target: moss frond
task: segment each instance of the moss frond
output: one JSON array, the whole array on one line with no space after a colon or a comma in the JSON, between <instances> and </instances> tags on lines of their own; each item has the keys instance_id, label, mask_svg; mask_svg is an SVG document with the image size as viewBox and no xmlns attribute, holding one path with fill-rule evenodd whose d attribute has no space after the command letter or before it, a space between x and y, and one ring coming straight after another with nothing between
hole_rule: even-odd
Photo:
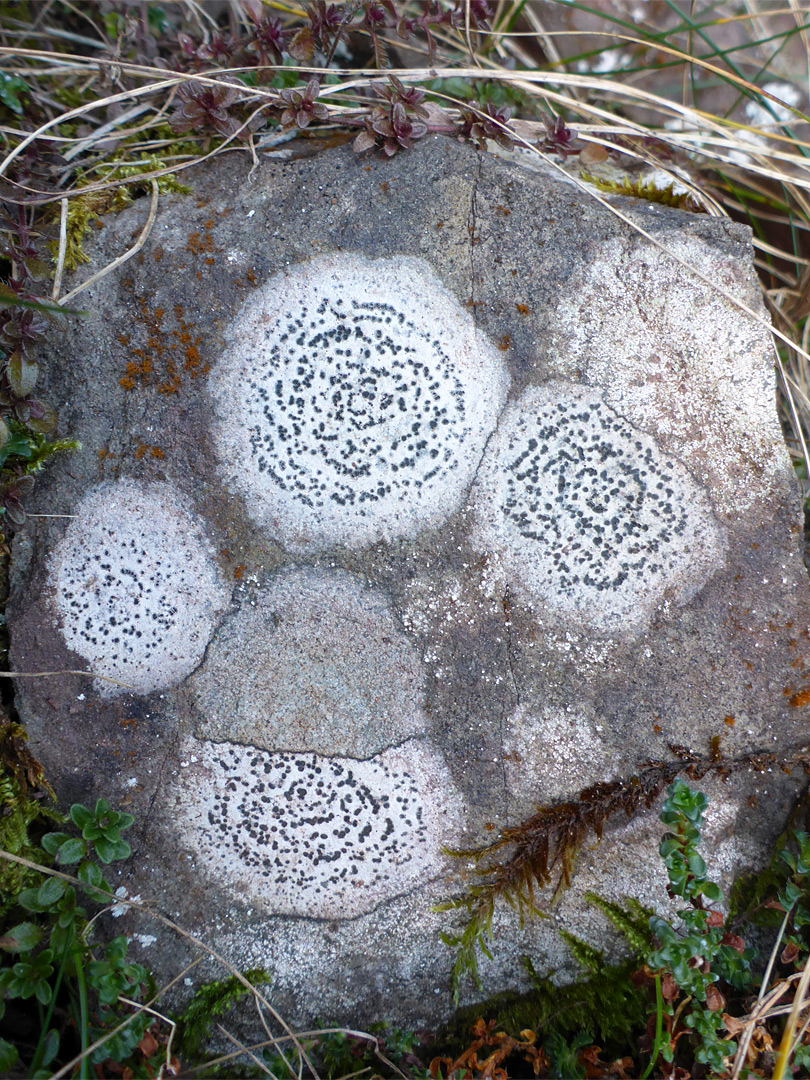
<instances>
[{"instance_id":1,"label":"moss frond","mask_svg":"<svg viewBox=\"0 0 810 1080\"><path fill-rule=\"evenodd\" d=\"M627 897L620 903L609 901L590 890L584 894L586 900L604 914L618 931L623 935L632 951L640 956L652 947L652 935L649 928L649 921L654 909L643 906L635 897Z\"/></svg>"},{"instance_id":2,"label":"moss frond","mask_svg":"<svg viewBox=\"0 0 810 1080\"><path fill-rule=\"evenodd\" d=\"M181 1042L183 1053L188 1057L197 1058L211 1034L215 1019L224 1013L250 990L235 975L225 979L213 981L199 986L190 1003L180 1018ZM244 972L244 977L253 987L270 982L269 973L261 967Z\"/></svg>"},{"instance_id":3,"label":"moss frond","mask_svg":"<svg viewBox=\"0 0 810 1080\"><path fill-rule=\"evenodd\" d=\"M688 191L675 192L674 181L660 188L653 180L645 181L641 179L628 177L614 180L596 176L581 170L580 179L595 186L601 191L610 194L627 196L642 199L648 202L656 203L695 213L703 212L703 208Z\"/></svg>"}]
</instances>

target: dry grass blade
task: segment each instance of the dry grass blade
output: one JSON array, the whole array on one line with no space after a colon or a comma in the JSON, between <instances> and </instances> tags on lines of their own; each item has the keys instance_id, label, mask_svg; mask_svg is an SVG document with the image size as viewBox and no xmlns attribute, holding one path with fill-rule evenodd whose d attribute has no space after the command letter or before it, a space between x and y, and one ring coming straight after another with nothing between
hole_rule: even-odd
<instances>
[{"instance_id":1,"label":"dry grass blade","mask_svg":"<svg viewBox=\"0 0 810 1080\"><path fill-rule=\"evenodd\" d=\"M64 198L60 200L60 219L59 242L58 254L51 297L54 302L58 301L61 288L62 277L64 269L65 255L67 243L67 231L68 199Z\"/></svg>"},{"instance_id":2,"label":"dry grass blade","mask_svg":"<svg viewBox=\"0 0 810 1080\"><path fill-rule=\"evenodd\" d=\"M174 1075L172 1064L172 1045L177 1029L177 1024L171 1018L160 1012L147 1006L141 1007L140 1003L132 1000L122 995L119 997L119 1001L135 1009L153 1016L162 1021L170 1028L170 1034L166 1043L165 1060L165 1065L161 1070L162 1073L164 1069ZM183 977L190 968L186 967L177 978ZM162 988L161 994L165 993L166 988Z\"/></svg>"},{"instance_id":3,"label":"dry grass blade","mask_svg":"<svg viewBox=\"0 0 810 1080\"><path fill-rule=\"evenodd\" d=\"M782 1080L788 1071L791 1058L795 1051L794 1038L800 1014L804 1008L810 1007L810 999L806 996L810 985L810 955L805 962L795 993L793 1004L784 1030L772 1076L772 1080Z\"/></svg>"},{"instance_id":4,"label":"dry grass blade","mask_svg":"<svg viewBox=\"0 0 810 1080\"><path fill-rule=\"evenodd\" d=\"M238 1052L237 1057L246 1056L258 1067L261 1073L272 1078L272 1080L279 1080L269 1067L254 1053L222 1025L218 1023L217 1026L218 1031L230 1042L238 1048Z\"/></svg>"},{"instance_id":5,"label":"dry grass blade","mask_svg":"<svg viewBox=\"0 0 810 1080\"><path fill-rule=\"evenodd\" d=\"M769 993L767 991L773 969L777 959L780 947L790 916L790 912L786 912L783 918L775 941L770 953L767 966L762 978L755 1008L747 1021L745 1030L739 1042L732 1069L732 1080L737 1080L746 1062L748 1050L756 1023L763 1017L774 1000L772 996L778 992L777 998L784 993L784 989L776 988Z\"/></svg>"}]
</instances>

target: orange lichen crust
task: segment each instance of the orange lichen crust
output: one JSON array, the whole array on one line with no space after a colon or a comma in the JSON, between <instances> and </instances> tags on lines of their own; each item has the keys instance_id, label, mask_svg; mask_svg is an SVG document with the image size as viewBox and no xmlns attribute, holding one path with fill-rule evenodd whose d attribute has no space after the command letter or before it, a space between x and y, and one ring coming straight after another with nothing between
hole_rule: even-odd
<instances>
[{"instance_id":1,"label":"orange lichen crust","mask_svg":"<svg viewBox=\"0 0 810 1080\"><path fill-rule=\"evenodd\" d=\"M176 394L183 385L185 373L192 380L209 372L210 366L204 361L201 349L203 337L194 333L194 325L183 318L183 309L179 304L174 306L172 319L166 315L165 309L159 306L151 310L145 296L137 296L138 308L137 321L145 329L145 342L142 334L137 335L141 343L136 345L128 332L117 335L119 343L128 350L130 358L126 362L124 374L118 381L123 391L152 387L160 394L167 395Z\"/></svg>"},{"instance_id":2,"label":"orange lichen crust","mask_svg":"<svg viewBox=\"0 0 810 1080\"><path fill-rule=\"evenodd\" d=\"M810 705L810 687L805 687L805 688L797 692L790 697L790 705L793 707L801 707Z\"/></svg>"},{"instance_id":3,"label":"orange lichen crust","mask_svg":"<svg viewBox=\"0 0 810 1080\"><path fill-rule=\"evenodd\" d=\"M137 460L141 460L148 455L154 459L162 460L164 457L164 451L158 446L143 444L139 444L136 449L135 454Z\"/></svg>"}]
</instances>

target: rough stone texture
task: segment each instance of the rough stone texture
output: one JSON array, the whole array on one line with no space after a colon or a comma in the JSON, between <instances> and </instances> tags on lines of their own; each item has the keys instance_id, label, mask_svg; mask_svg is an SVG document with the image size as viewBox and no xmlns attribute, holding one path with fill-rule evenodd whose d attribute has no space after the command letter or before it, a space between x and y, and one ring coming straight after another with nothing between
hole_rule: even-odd
<instances>
[{"instance_id":1,"label":"rough stone texture","mask_svg":"<svg viewBox=\"0 0 810 1080\"><path fill-rule=\"evenodd\" d=\"M423 733L428 722L424 713L425 675L419 654L399 626L385 594L373 592L344 571L294 570L277 574L269 588L257 592L223 626L212 641L204 663L189 682L196 699L198 736L208 739L231 739L270 750L310 751L318 754L368 758L408 737Z\"/></svg>"},{"instance_id":2,"label":"rough stone texture","mask_svg":"<svg viewBox=\"0 0 810 1080\"><path fill-rule=\"evenodd\" d=\"M228 155L193 173L194 196L166 196L142 254L82 294L89 313L43 351L50 395L84 450L54 467L38 488L39 511L76 518L32 517L15 542L10 626L16 671L90 670L134 685L129 692L77 675L18 680L17 706L63 800L106 797L136 814L135 851L121 881L242 965L272 969L274 1001L290 1018L433 1023L449 1012L449 953L438 934L459 924L430 906L464 889L468 868L443 856L441 845L479 845L544 802L571 799L587 784L629 777L648 760L672 760L674 745L706 758L718 736L726 759L793 754L807 741L810 595L800 556L800 504L776 417L768 332L573 186L437 137L390 161L354 157L346 145L309 157L266 155L252 174L247 156ZM609 826L600 845L583 851L574 882L550 920L520 929L508 910L498 914L494 958L483 967L487 993L520 984L520 953L566 977L574 970L555 930L559 924L610 948L611 932L582 899L587 888L664 905L656 810ZM73 608L84 583L101 622L122 600L115 581L91 582L112 527L107 506L123 505L116 542L133 540L136 494L145 510L133 555L184 594L178 630L201 633L173 669L152 658L173 645L154 638L149 658L126 666L89 647ZM762 769L701 782L712 798L706 843L710 870L725 882L759 860L785 819L803 777L763 760ZM620 206L665 246L761 312L747 228L622 199ZM132 913L124 917L149 962L174 975L188 954L186 944ZM87 273L124 251L147 212L142 201L103 223ZM114 556L119 573L131 565L127 548ZM176 560L181 528L189 564Z\"/></svg>"}]
</instances>

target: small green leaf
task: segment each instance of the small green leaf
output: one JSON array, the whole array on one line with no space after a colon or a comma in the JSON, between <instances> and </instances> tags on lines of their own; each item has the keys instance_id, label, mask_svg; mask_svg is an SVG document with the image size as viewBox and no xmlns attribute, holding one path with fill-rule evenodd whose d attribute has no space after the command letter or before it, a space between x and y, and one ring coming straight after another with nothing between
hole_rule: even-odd
<instances>
[{"instance_id":1,"label":"small green leaf","mask_svg":"<svg viewBox=\"0 0 810 1080\"><path fill-rule=\"evenodd\" d=\"M7 366L8 379L14 394L21 398L27 397L34 388L38 378L39 371L37 363L26 358L20 352L15 352L8 361Z\"/></svg>"},{"instance_id":2,"label":"small green leaf","mask_svg":"<svg viewBox=\"0 0 810 1080\"><path fill-rule=\"evenodd\" d=\"M79 862L85 855L87 850L86 842L80 838L71 838L66 841L59 847L58 860L61 864L71 864Z\"/></svg>"},{"instance_id":3,"label":"small green leaf","mask_svg":"<svg viewBox=\"0 0 810 1080\"><path fill-rule=\"evenodd\" d=\"M72 805L70 809L70 817L74 824L81 830L94 821L94 814L86 806L77 803Z\"/></svg>"},{"instance_id":4,"label":"small green leaf","mask_svg":"<svg viewBox=\"0 0 810 1080\"><path fill-rule=\"evenodd\" d=\"M78 879L86 884L97 887L102 885L103 881L103 875L99 866L93 861L87 860L80 865L77 872Z\"/></svg>"},{"instance_id":5,"label":"small green leaf","mask_svg":"<svg viewBox=\"0 0 810 1080\"><path fill-rule=\"evenodd\" d=\"M704 882L700 890L705 897L712 903L718 903L723 901L723 893L719 886L713 882Z\"/></svg>"},{"instance_id":6,"label":"small green leaf","mask_svg":"<svg viewBox=\"0 0 810 1080\"><path fill-rule=\"evenodd\" d=\"M57 923L51 931L49 944L53 952L61 956L66 956L71 943L75 941L76 936L75 925L71 924L66 927Z\"/></svg>"},{"instance_id":7,"label":"small green leaf","mask_svg":"<svg viewBox=\"0 0 810 1080\"><path fill-rule=\"evenodd\" d=\"M8 1074L18 1060L18 1052L15 1046L5 1040L0 1039L0 1074Z\"/></svg>"},{"instance_id":8,"label":"small green leaf","mask_svg":"<svg viewBox=\"0 0 810 1080\"><path fill-rule=\"evenodd\" d=\"M39 890L36 888L28 888L21 891L17 898L18 904L26 910L37 912L42 912L48 905L44 905L39 901L38 896Z\"/></svg>"},{"instance_id":9,"label":"small green leaf","mask_svg":"<svg viewBox=\"0 0 810 1080\"><path fill-rule=\"evenodd\" d=\"M704 860L700 854L694 851L688 858L689 871L696 877L701 878L705 876L707 868Z\"/></svg>"},{"instance_id":10,"label":"small green leaf","mask_svg":"<svg viewBox=\"0 0 810 1080\"><path fill-rule=\"evenodd\" d=\"M127 859L131 853L131 849L128 843L121 839L113 842L102 836L97 839L95 843L95 851L97 856L103 863L107 864L115 860Z\"/></svg>"},{"instance_id":11,"label":"small green leaf","mask_svg":"<svg viewBox=\"0 0 810 1080\"><path fill-rule=\"evenodd\" d=\"M10 437L0 446L0 466L4 465L8 458L15 455L27 459L31 458L34 450L34 446L30 438L24 433L20 431L16 431L11 433Z\"/></svg>"},{"instance_id":12,"label":"small green leaf","mask_svg":"<svg viewBox=\"0 0 810 1080\"><path fill-rule=\"evenodd\" d=\"M9 75L0 71L0 100L16 114L21 115L23 111L23 106L19 99L19 95L28 91L29 87L23 80L18 77Z\"/></svg>"},{"instance_id":13,"label":"small green leaf","mask_svg":"<svg viewBox=\"0 0 810 1080\"><path fill-rule=\"evenodd\" d=\"M4 939L7 943L1 946L9 952L27 952L35 948L43 938L43 931L33 923L21 923L9 930Z\"/></svg>"},{"instance_id":14,"label":"small green leaf","mask_svg":"<svg viewBox=\"0 0 810 1080\"><path fill-rule=\"evenodd\" d=\"M59 1033L54 1029L50 1029L47 1034L44 1041L42 1052L41 1062L43 1067L50 1065L53 1061L58 1053L60 1041ZM47 1074L50 1075L50 1069Z\"/></svg>"},{"instance_id":15,"label":"small green leaf","mask_svg":"<svg viewBox=\"0 0 810 1080\"><path fill-rule=\"evenodd\" d=\"M61 898L66 890L65 882L58 878L54 877L49 877L37 891L37 901L45 907L49 907Z\"/></svg>"},{"instance_id":16,"label":"small green leaf","mask_svg":"<svg viewBox=\"0 0 810 1080\"><path fill-rule=\"evenodd\" d=\"M69 834L62 832L46 833L42 838L41 845L48 854L55 856L61 844L70 839Z\"/></svg>"}]
</instances>

